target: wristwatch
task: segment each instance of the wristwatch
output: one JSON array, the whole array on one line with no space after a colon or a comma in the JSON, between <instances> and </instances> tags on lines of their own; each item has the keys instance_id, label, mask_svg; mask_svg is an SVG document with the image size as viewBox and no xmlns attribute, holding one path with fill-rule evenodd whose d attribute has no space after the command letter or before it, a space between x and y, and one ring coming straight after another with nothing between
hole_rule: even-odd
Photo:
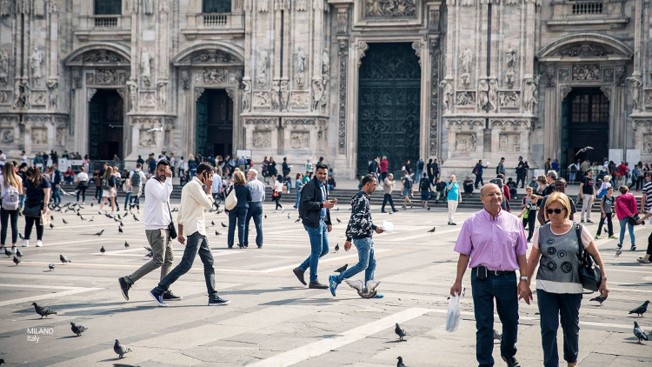
<instances>
[{"instance_id":1,"label":"wristwatch","mask_svg":"<svg viewBox=\"0 0 652 367\"><path fill-rule=\"evenodd\" d=\"M529 279L529 277L527 276L520 276L520 280L523 280L528 281Z\"/></svg>"}]
</instances>

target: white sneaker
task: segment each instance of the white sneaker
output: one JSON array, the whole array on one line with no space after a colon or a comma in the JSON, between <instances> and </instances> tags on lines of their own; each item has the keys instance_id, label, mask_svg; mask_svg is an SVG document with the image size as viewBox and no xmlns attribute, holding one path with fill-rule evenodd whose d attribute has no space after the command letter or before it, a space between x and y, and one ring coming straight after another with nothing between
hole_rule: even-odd
<instances>
[{"instance_id":1,"label":"white sneaker","mask_svg":"<svg viewBox=\"0 0 652 367\"><path fill-rule=\"evenodd\" d=\"M36 247L42 247L43 245L42 241L41 240L37 240Z\"/></svg>"},{"instance_id":2,"label":"white sneaker","mask_svg":"<svg viewBox=\"0 0 652 367\"><path fill-rule=\"evenodd\" d=\"M24 240L24 241L21 247L29 247L29 240Z\"/></svg>"}]
</instances>

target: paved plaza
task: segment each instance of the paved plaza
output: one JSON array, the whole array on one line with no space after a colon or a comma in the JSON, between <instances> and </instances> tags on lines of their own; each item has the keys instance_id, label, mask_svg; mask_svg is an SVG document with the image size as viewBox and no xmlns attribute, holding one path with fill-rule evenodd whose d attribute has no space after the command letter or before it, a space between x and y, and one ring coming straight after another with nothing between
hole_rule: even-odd
<instances>
[{"instance_id":1,"label":"paved plaza","mask_svg":"<svg viewBox=\"0 0 652 367\"><path fill-rule=\"evenodd\" d=\"M456 333L445 332L447 295L454 279L457 256L452 249L463 222L472 212L459 212L456 219L460 226L448 226L443 206L427 211L417 208L393 214L381 214L377 205L372 207L375 222L392 221L395 232L374 236L378 263L376 274L384 299L363 299L343 282L335 299L327 290L313 290L301 285L291 272L309 253L308 238L294 211L274 212L270 203L265 203L264 248L226 249L226 215L211 213L208 217L208 237L215 259L217 286L221 296L232 301L227 307L208 307L201 262L197 257L192 270L170 288L184 299L159 308L147 293L158 282L158 271L141 279L130 291L131 301L124 301L116 279L130 273L147 261L144 226L130 215L123 219L125 233L118 233L119 223L98 213L98 205L86 205L81 212L84 222L74 212L54 213L54 228L46 228L43 248L34 247L35 233L30 248L21 248L23 259L17 267L4 253L0 262L0 357L10 366L257 366L394 366L399 355L407 366L475 366L475 327L468 271L465 278L466 297L462 302L462 322ZM652 268L635 262L643 253L651 226L636 226L639 250L615 257L616 240L601 239L596 242L605 258L611 291L609 298L601 307L585 297L580 313L580 366L604 366L635 367L652 365L652 341L639 345L632 333L634 319L646 330L652 331L652 313L638 319L626 313L652 297ZM538 307L521 302L517 357L523 366L542 366ZM319 280L325 283L334 269L357 261L356 251L343 251L344 233L348 219L348 205L333 212L334 227L329 239L331 252L319 262ZM112 350L115 338L133 350L120 360ZM51 307L57 314L41 320L30 303ZM398 342L393 329L396 321L408 332L407 342ZM89 329L79 338L71 332L70 321L84 325ZM175 266L181 257L184 247L175 241ZM497 366L503 366L497 343L494 350ZM61 264L59 254L67 256L73 262ZM22 232L24 225L22 216L18 224ZM55 264L55 269L48 272L48 264ZM92 235L104 228L101 237ZM588 225L595 232L597 224Z\"/></svg>"}]
</instances>

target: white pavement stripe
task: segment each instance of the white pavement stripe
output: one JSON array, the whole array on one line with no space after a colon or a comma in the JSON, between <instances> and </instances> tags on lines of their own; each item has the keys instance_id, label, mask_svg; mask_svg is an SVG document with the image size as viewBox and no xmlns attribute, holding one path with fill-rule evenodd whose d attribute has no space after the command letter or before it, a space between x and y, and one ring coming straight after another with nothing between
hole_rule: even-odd
<instances>
[{"instance_id":1,"label":"white pavement stripe","mask_svg":"<svg viewBox=\"0 0 652 367\"><path fill-rule=\"evenodd\" d=\"M266 269L258 270L247 270L243 269L243 271L249 272L260 273L271 273L283 270L294 269L298 264L292 264L294 265L289 265L278 267ZM322 263L328 263L338 261L342 261L347 259L356 258L358 257L357 253L351 253L353 254L343 256L335 257L327 259L320 259L319 262ZM386 249L375 249L375 253L379 254L391 251L392 250Z\"/></svg>"},{"instance_id":2,"label":"white pavement stripe","mask_svg":"<svg viewBox=\"0 0 652 367\"><path fill-rule=\"evenodd\" d=\"M62 297L77 294L95 291L104 289L102 288L90 288L72 287L68 288L76 288L70 290L61 292L49 293L43 295L33 296L22 298L13 299L5 301L0 302L0 307L16 304L33 302L41 300ZM47 286L43 286L43 288L51 288L53 287Z\"/></svg>"},{"instance_id":3,"label":"white pavement stripe","mask_svg":"<svg viewBox=\"0 0 652 367\"><path fill-rule=\"evenodd\" d=\"M336 337L325 339L285 352L250 365L248 367L266 367L287 366L292 365L323 354L335 349L362 339L382 331L389 328L393 328L395 324L405 322L423 315L433 310L422 308L411 308L384 318L350 330L343 333Z\"/></svg>"}]
</instances>

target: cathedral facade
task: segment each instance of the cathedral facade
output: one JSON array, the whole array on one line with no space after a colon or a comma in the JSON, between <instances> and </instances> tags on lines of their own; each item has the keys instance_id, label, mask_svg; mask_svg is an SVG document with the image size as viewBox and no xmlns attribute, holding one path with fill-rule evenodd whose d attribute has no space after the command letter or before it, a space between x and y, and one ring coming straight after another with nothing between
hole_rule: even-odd
<instances>
[{"instance_id":1,"label":"cathedral facade","mask_svg":"<svg viewBox=\"0 0 652 367\"><path fill-rule=\"evenodd\" d=\"M341 176L351 177L366 170L369 159L386 154L395 170L407 159L438 158L446 169L468 175L473 162L482 159L497 163L501 156L514 163L520 155L533 167L541 167L547 158L559 159L563 168L580 157L600 162L605 158L652 161L652 78L650 26L652 4L647 0L104 0L0 0L0 147L11 156L52 150L88 153L92 159L112 159L114 154L127 160L164 150L183 156L193 153L229 155L245 149L257 163L265 156L285 156L296 165L323 155ZM578 152L588 145L595 149Z\"/></svg>"}]
</instances>

